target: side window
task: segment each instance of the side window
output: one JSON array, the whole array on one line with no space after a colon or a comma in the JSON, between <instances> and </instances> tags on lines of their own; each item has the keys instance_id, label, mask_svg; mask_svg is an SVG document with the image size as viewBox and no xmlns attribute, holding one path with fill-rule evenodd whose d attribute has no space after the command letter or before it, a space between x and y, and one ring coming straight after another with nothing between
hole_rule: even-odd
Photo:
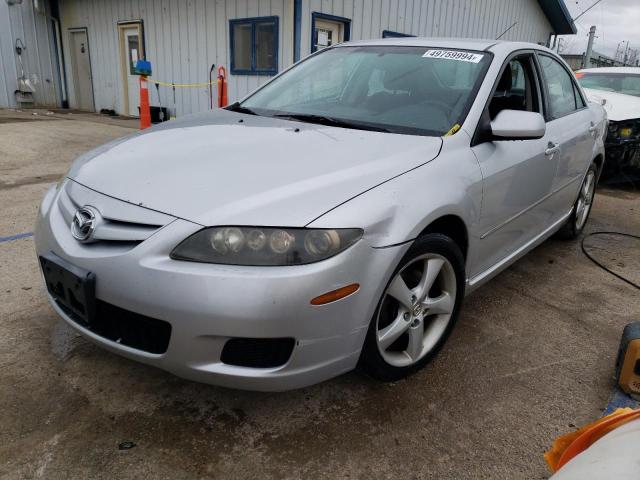
<instances>
[{"instance_id":1,"label":"side window","mask_svg":"<svg viewBox=\"0 0 640 480\"><path fill-rule=\"evenodd\" d=\"M578 109L586 107L586 104L582 96L579 91L579 88L575 82L574 83L574 91L576 102L577 107Z\"/></svg>"},{"instance_id":2,"label":"side window","mask_svg":"<svg viewBox=\"0 0 640 480\"><path fill-rule=\"evenodd\" d=\"M525 74L524 69L521 64L519 60L515 60L509 63L512 71L512 90L524 92L525 90Z\"/></svg>"},{"instance_id":3,"label":"side window","mask_svg":"<svg viewBox=\"0 0 640 480\"><path fill-rule=\"evenodd\" d=\"M563 66L558 61L547 55L540 55L540 62L544 75L544 80L547 86L548 98L549 115L552 119L556 119L571 113L581 107L582 100L575 88L571 76ZM577 98L581 100L579 104Z\"/></svg>"},{"instance_id":4,"label":"side window","mask_svg":"<svg viewBox=\"0 0 640 480\"><path fill-rule=\"evenodd\" d=\"M278 17L263 17L259 18L230 20L231 69L231 73L237 75L273 75L277 73L278 65Z\"/></svg>"},{"instance_id":5,"label":"side window","mask_svg":"<svg viewBox=\"0 0 640 480\"><path fill-rule=\"evenodd\" d=\"M530 55L523 55L514 58L507 64L501 76L489 106L489 113L492 120L496 117L499 112L503 110L520 110L534 112L540 112L538 96L537 84L534 77Z\"/></svg>"}]
</instances>

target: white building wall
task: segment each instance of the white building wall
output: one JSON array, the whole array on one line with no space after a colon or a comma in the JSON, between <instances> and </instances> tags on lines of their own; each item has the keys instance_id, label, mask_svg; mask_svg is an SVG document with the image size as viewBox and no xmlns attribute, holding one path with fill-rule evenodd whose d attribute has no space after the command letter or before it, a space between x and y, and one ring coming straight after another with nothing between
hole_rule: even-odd
<instances>
[{"instance_id":1,"label":"white building wall","mask_svg":"<svg viewBox=\"0 0 640 480\"><path fill-rule=\"evenodd\" d=\"M234 76L229 73L229 19L268 16L279 16L279 70L290 64L293 57L293 0L60 0L61 19L70 104L72 108L76 106L71 66L71 56L68 50L69 29L86 27L88 32L96 111L111 109L119 113L124 112L124 98L117 26L119 22L143 20L146 57L152 64L153 74L151 78L166 82L181 84L208 82L211 64L226 66L228 79L228 94L231 101L253 90L270 78L259 76ZM209 106L209 88L204 86L197 88L176 88L175 100L177 115L207 110ZM173 92L171 88L160 87L160 103L173 109ZM157 90L150 84L151 105L158 105ZM216 101L214 85L214 106Z\"/></svg>"},{"instance_id":2,"label":"white building wall","mask_svg":"<svg viewBox=\"0 0 640 480\"><path fill-rule=\"evenodd\" d=\"M229 102L241 98L271 78L267 76L234 76L229 73L229 20L233 19L275 15L279 17L279 39L278 64L279 72L293 63L294 49L294 0L59 0L70 106L76 107L68 46L70 28L86 27L88 31L96 110L111 109L119 113L124 112L124 103L117 23L142 19L144 23L146 58L152 62L154 79L181 84L207 82L211 63L227 67ZM537 0L302 0L300 33L301 39L300 51L302 59L311 52L311 15L314 11L351 19L351 40L381 38L383 30L422 36L494 38L518 22L502 39L537 42L547 42L552 29ZM175 104L178 115L207 110L209 106L209 87L176 90ZM173 108L173 93L170 88L160 87L161 105ZM151 86L150 96L152 105L159 105L155 87Z\"/></svg>"},{"instance_id":3,"label":"white building wall","mask_svg":"<svg viewBox=\"0 0 640 480\"><path fill-rule=\"evenodd\" d=\"M351 19L351 39L356 40L381 38L383 30L388 30L415 36L483 38L494 39L516 22L518 23L501 38L505 40L515 40L546 44L552 31L552 27L543 12L538 2L534 0L303 0L301 57L309 55L311 47L311 20L313 12L323 13Z\"/></svg>"},{"instance_id":4,"label":"white building wall","mask_svg":"<svg viewBox=\"0 0 640 480\"><path fill-rule=\"evenodd\" d=\"M32 0L24 0L21 4L9 5L5 0L1 0L0 5L0 107L16 107L14 91L18 88L18 78L21 74L21 67L15 50L16 40L20 39L26 48L22 51L22 60L25 74L35 85L35 90L34 98L36 105L53 107L59 104L57 68L55 49L53 39L53 29L49 15L48 1L40 1L43 9L42 13L35 11Z\"/></svg>"}]
</instances>

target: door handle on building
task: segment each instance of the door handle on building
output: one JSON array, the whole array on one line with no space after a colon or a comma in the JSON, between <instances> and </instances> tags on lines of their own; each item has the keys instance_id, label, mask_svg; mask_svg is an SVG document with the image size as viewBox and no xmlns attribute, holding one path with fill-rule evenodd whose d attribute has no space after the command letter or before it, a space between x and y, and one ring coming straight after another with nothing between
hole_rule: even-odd
<instances>
[{"instance_id":1,"label":"door handle on building","mask_svg":"<svg viewBox=\"0 0 640 480\"><path fill-rule=\"evenodd\" d=\"M560 150L560 144L558 143L548 142L548 147L545 151L545 155L553 157L554 154Z\"/></svg>"}]
</instances>

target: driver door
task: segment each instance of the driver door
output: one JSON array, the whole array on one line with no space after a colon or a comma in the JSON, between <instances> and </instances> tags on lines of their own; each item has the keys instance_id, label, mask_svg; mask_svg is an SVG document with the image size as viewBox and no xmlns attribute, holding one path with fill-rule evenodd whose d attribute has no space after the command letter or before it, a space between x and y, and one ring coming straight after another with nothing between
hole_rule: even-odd
<instances>
[{"instance_id":1,"label":"driver door","mask_svg":"<svg viewBox=\"0 0 640 480\"><path fill-rule=\"evenodd\" d=\"M480 139L472 149L479 162L483 177L483 198L479 230L480 238L476 261L477 271L470 273L472 277L486 271L542 233L548 223L548 218L545 214L546 201L550 198L558 164L557 153L548 151L549 138L547 134L543 139L494 141ZM482 121L489 122L502 110L522 110L542 113L542 99L539 80L532 54L518 54L507 62L487 108Z\"/></svg>"}]
</instances>

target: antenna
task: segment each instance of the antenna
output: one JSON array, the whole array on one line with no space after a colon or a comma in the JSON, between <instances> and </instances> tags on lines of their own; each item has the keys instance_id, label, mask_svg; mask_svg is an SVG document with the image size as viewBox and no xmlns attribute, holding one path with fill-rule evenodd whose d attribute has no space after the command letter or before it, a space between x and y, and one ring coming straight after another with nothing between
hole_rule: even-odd
<instances>
[{"instance_id":1,"label":"antenna","mask_svg":"<svg viewBox=\"0 0 640 480\"><path fill-rule=\"evenodd\" d=\"M510 30L519 23L516 21L508 28L498 36L495 40L498 40L503 36Z\"/></svg>"}]
</instances>

